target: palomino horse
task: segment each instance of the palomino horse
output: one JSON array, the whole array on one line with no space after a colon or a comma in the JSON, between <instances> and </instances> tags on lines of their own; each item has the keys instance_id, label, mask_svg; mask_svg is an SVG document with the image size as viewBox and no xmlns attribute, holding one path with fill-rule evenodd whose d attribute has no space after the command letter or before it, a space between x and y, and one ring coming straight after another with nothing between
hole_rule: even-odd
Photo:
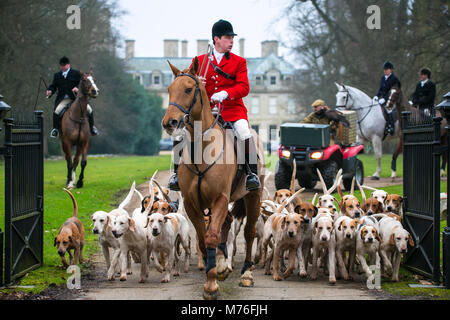
<instances>
[{"instance_id":1,"label":"palomino horse","mask_svg":"<svg viewBox=\"0 0 450 320\"><path fill-rule=\"evenodd\" d=\"M357 141L361 143L367 142L371 142L374 149L374 152L377 163L377 169L370 179L378 180L381 172L382 143L385 129L386 122L381 107L378 102L374 104L370 97L359 89L345 85L336 84L338 90L336 97L337 101L335 106L343 108L356 111L357 117ZM391 139L396 137L400 137L400 124L398 120L395 123L395 131L394 135L387 135L386 139Z\"/></svg>"},{"instance_id":2,"label":"palomino horse","mask_svg":"<svg viewBox=\"0 0 450 320\"><path fill-rule=\"evenodd\" d=\"M427 116L421 111L416 107L411 106L408 101L403 92L401 86L392 86L390 93L389 98L386 105L389 108L395 108L397 113L398 119L401 119L401 111L407 111L411 112L414 120L419 121ZM395 151L392 158L391 167L392 175L390 176L394 179L396 176L396 162L398 155L402 152L403 148L403 137L400 133L400 138ZM447 130L445 129L447 122L445 118L441 122L441 145L447 145ZM442 157L441 176L445 175L445 169L447 162L447 154L448 153L444 152ZM440 111L436 109L436 116L441 117ZM431 114L427 117L431 120Z\"/></svg>"},{"instance_id":3,"label":"palomino horse","mask_svg":"<svg viewBox=\"0 0 450 320\"><path fill-rule=\"evenodd\" d=\"M184 140L197 141L199 136L202 153L201 160L191 164L191 154L185 149L182 155L182 162L178 169L179 184L184 201L186 212L194 226L198 237L200 249L206 260L206 281L203 294L204 299L217 299L219 288L216 278L224 279L228 273L224 253L226 249L225 245L233 216L247 217L244 233L246 244L246 255L244 265L242 269L243 277L242 286L253 286L252 268L252 249L256 231L255 227L260 211L260 200L263 188L249 192L245 186L245 173L241 177L234 192L232 192L232 184L238 170L237 158L234 149L234 137L230 132L223 129L213 116L207 94L204 86L197 76L199 64L196 57L189 70L181 71L169 63L175 78L168 89L170 102L166 113L162 121L162 125L168 134L172 135L176 129L183 127L185 135ZM256 142L259 158L258 163L259 181L264 182L261 172L264 159L261 146L256 132L252 130L253 137ZM210 208L211 215L209 227L206 231L203 210ZM230 216L228 209L229 202L235 202ZM212 161L208 161L206 154L210 155ZM206 137L211 133L214 137Z\"/></svg>"},{"instance_id":4,"label":"palomino horse","mask_svg":"<svg viewBox=\"0 0 450 320\"><path fill-rule=\"evenodd\" d=\"M67 188L73 188L76 178L75 172L79 162L80 156L82 156L81 165L81 172L76 185L78 189L83 186L84 170L87 163L87 156L89 145L90 134L89 125L86 117L88 101L88 97L96 98L99 92L91 72L88 74L81 72L81 79L79 84L77 96L75 100L64 114L61 123L61 132L60 137L67 164ZM72 147L76 146L76 153L72 162Z\"/></svg>"}]
</instances>

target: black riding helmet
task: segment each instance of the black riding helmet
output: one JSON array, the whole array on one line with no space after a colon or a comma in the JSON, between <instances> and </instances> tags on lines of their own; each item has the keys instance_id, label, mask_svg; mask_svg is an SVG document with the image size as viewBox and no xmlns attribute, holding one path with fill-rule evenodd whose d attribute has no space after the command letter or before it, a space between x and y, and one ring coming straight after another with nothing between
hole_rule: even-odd
<instances>
[{"instance_id":1,"label":"black riding helmet","mask_svg":"<svg viewBox=\"0 0 450 320\"><path fill-rule=\"evenodd\" d=\"M383 68L384 70L389 69L394 69L394 65L389 61L386 61L383 66Z\"/></svg>"},{"instance_id":2,"label":"black riding helmet","mask_svg":"<svg viewBox=\"0 0 450 320\"><path fill-rule=\"evenodd\" d=\"M214 41L214 36L216 36L220 37L224 35L230 35L234 36L238 35L234 33L233 28L230 22L221 19L215 23L214 24L212 28L212 38Z\"/></svg>"},{"instance_id":3,"label":"black riding helmet","mask_svg":"<svg viewBox=\"0 0 450 320\"><path fill-rule=\"evenodd\" d=\"M70 63L69 59L65 56L64 56L59 60L59 64L62 66L64 66Z\"/></svg>"}]
</instances>

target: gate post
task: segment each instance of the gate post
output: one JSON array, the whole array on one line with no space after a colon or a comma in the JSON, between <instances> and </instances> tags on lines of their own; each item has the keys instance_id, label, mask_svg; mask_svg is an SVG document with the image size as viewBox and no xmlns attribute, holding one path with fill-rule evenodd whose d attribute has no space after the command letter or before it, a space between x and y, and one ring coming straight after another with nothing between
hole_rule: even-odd
<instances>
[{"instance_id":1,"label":"gate post","mask_svg":"<svg viewBox=\"0 0 450 320\"><path fill-rule=\"evenodd\" d=\"M5 152L4 156L5 160L5 237L4 241L5 245L5 254L4 252L5 259L4 278L4 282L7 286L11 281L11 273L10 266L8 262L11 261L11 236L10 232L6 228L10 227L11 222L12 204L12 192L11 188L12 174L12 136L13 118L8 118L4 119L5 127L5 138L4 142L5 146Z\"/></svg>"},{"instance_id":2,"label":"gate post","mask_svg":"<svg viewBox=\"0 0 450 320\"><path fill-rule=\"evenodd\" d=\"M440 127L442 119L441 117L434 117L433 120L434 133L433 144L433 180L432 178L433 184L432 196L433 198L433 218L434 222L433 233L433 279L432 279L434 283L439 284L441 276L440 267L440 236L439 232L440 228L440 160L442 152L441 150L440 131Z\"/></svg>"},{"instance_id":3,"label":"gate post","mask_svg":"<svg viewBox=\"0 0 450 320\"><path fill-rule=\"evenodd\" d=\"M442 234L443 242L443 272L444 284L446 289L450 289L450 217L448 213L448 208L450 208L450 200L447 196L447 225L444 229ZM449 159L450 153L450 91L444 96L445 100L435 107L440 110L442 115L446 117L447 123L446 129L447 131L447 150L444 152L447 152L447 160ZM447 173L447 194L448 194L450 179L450 175ZM448 162L447 167L448 169Z\"/></svg>"},{"instance_id":4,"label":"gate post","mask_svg":"<svg viewBox=\"0 0 450 320\"><path fill-rule=\"evenodd\" d=\"M37 204L37 208L40 210L41 214L42 227L43 228L44 200L44 119L42 109L34 111L37 121L40 132L39 139L40 144L39 151L38 176L39 185L38 189ZM43 229L41 231L41 238L40 240L43 245L44 242L44 233ZM43 250L41 250L40 259L42 267L44 259L43 254Z\"/></svg>"}]
</instances>

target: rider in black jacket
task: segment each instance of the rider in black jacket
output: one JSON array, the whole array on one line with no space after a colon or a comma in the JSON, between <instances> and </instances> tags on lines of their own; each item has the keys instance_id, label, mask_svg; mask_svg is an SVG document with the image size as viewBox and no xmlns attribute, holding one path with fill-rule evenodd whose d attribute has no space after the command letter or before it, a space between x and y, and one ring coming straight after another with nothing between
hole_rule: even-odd
<instances>
[{"instance_id":1,"label":"rider in black jacket","mask_svg":"<svg viewBox=\"0 0 450 320\"><path fill-rule=\"evenodd\" d=\"M422 68L420 74L421 82L418 83L414 92L412 98L413 105L418 106L422 110L429 109L430 114L434 114L434 103L436 91L436 87L434 83L430 81L431 75L431 71L427 68Z\"/></svg>"},{"instance_id":2,"label":"rider in black jacket","mask_svg":"<svg viewBox=\"0 0 450 320\"><path fill-rule=\"evenodd\" d=\"M68 103L70 103L76 99L76 95L78 91L78 86L81 79L81 75L79 71L71 68L69 60L67 57L62 57L59 62L61 71L54 74L53 82L51 84L47 89L46 95L49 97L57 91L57 96L55 101L53 119L53 129L51 132L50 136L54 138L58 136L60 128L60 113ZM94 125L94 121L92 109L88 104L88 111L87 113L89 121L91 134L94 136L98 134L98 130Z\"/></svg>"}]
</instances>

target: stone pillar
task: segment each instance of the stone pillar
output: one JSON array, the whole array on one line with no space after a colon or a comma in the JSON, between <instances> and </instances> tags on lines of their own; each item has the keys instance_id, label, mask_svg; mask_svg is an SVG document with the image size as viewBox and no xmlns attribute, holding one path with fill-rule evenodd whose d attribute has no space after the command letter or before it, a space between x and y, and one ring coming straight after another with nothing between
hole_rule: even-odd
<instances>
[{"instance_id":1,"label":"stone pillar","mask_svg":"<svg viewBox=\"0 0 450 320\"><path fill-rule=\"evenodd\" d=\"M164 39L164 57L178 57L179 55L178 45L179 41L178 39Z\"/></svg>"},{"instance_id":2,"label":"stone pillar","mask_svg":"<svg viewBox=\"0 0 450 320\"><path fill-rule=\"evenodd\" d=\"M181 57L187 57L188 43L188 41L186 40L182 40L181 43Z\"/></svg>"},{"instance_id":3,"label":"stone pillar","mask_svg":"<svg viewBox=\"0 0 450 320\"><path fill-rule=\"evenodd\" d=\"M274 40L269 40L261 42L261 55L262 57L266 57L270 55L272 53L276 55L274 56L278 56L278 41Z\"/></svg>"},{"instance_id":4,"label":"stone pillar","mask_svg":"<svg viewBox=\"0 0 450 320\"><path fill-rule=\"evenodd\" d=\"M239 55L242 57L244 57L245 51L244 52L245 44L245 40L244 38L240 38L239 41Z\"/></svg>"},{"instance_id":5,"label":"stone pillar","mask_svg":"<svg viewBox=\"0 0 450 320\"><path fill-rule=\"evenodd\" d=\"M128 60L134 57L135 55L135 40L125 40L125 59Z\"/></svg>"}]
</instances>

